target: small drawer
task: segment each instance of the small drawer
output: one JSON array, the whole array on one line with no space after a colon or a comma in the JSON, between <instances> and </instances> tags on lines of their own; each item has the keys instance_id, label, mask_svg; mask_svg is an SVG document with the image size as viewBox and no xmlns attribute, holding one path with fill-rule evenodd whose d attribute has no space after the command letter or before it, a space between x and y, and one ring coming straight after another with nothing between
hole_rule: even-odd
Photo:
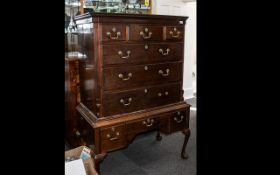
<instances>
[{"instance_id":1,"label":"small drawer","mask_svg":"<svg viewBox=\"0 0 280 175\"><path fill-rule=\"evenodd\" d=\"M129 36L129 40L134 41L159 41L163 40L163 28L162 26L158 26L142 25L130 25Z\"/></svg>"},{"instance_id":2,"label":"small drawer","mask_svg":"<svg viewBox=\"0 0 280 175\"><path fill-rule=\"evenodd\" d=\"M119 139L123 137L125 132L125 125L119 125L117 126L113 126L106 128L102 128L101 131L101 136L102 140L111 140L111 141Z\"/></svg>"},{"instance_id":3,"label":"small drawer","mask_svg":"<svg viewBox=\"0 0 280 175\"><path fill-rule=\"evenodd\" d=\"M116 126L113 126L106 128L101 129L101 144L102 152L105 152L115 150L124 147L126 144L126 140L125 125L120 125Z\"/></svg>"},{"instance_id":4,"label":"small drawer","mask_svg":"<svg viewBox=\"0 0 280 175\"><path fill-rule=\"evenodd\" d=\"M184 39L184 27L180 26L167 26L166 29L166 40L171 41L183 41Z\"/></svg>"},{"instance_id":5,"label":"small drawer","mask_svg":"<svg viewBox=\"0 0 280 175\"><path fill-rule=\"evenodd\" d=\"M170 127L170 132L173 133L171 132L182 131L184 129L189 128L189 107L187 110L175 112L176 113L172 113L169 119Z\"/></svg>"},{"instance_id":6,"label":"small drawer","mask_svg":"<svg viewBox=\"0 0 280 175\"><path fill-rule=\"evenodd\" d=\"M102 28L102 40L105 41L119 41L126 40L126 26L124 25L115 24L113 25L109 24L111 25L103 25Z\"/></svg>"},{"instance_id":7,"label":"small drawer","mask_svg":"<svg viewBox=\"0 0 280 175\"><path fill-rule=\"evenodd\" d=\"M157 118L151 118L153 117L149 118L143 119L136 121L127 123L127 129L128 133L139 133L151 130L157 128L159 128L159 126L161 122L160 118L159 117Z\"/></svg>"}]
</instances>

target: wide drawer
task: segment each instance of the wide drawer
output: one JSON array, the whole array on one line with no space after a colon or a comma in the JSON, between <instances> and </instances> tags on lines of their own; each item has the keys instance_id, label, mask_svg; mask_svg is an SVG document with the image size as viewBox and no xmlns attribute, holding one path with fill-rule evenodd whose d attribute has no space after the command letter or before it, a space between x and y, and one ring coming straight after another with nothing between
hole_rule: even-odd
<instances>
[{"instance_id":1,"label":"wide drawer","mask_svg":"<svg viewBox=\"0 0 280 175\"><path fill-rule=\"evenodd\" d=\"M156 64L151 64L132 66L116 67L104 68L104 76L103 85L105 90L124 89L130 89L135 87L151 85L155 85L165 83L181 81L182 79L182 73L183 67L182 62L168 62L170 63Z\"/></svg>"},{"instance_id":2,"label":"wide drawer","mask_svg":"<svg viewBox=\"0 0 280 175\"><path fill-rule=\"evenodd\" d=\"M151 44L149 43L145 43L141 44L121 44L107 45L103 45L103 55L104 65L118 64L122 64L137 63L135 64L151 63L169 61L175 61L182 60L183 54L183 44L181 43L164 43L166 44L158 43Z\"/></svg>"},{"instance_id":3,"label":"wide drawer","mask_svg":"<svg viewBox=\"0 0 280 175\"><path fill-rule=\"evenodd\" d=\"M102 128L101 131L101 146L102 150L100 151L105 152L115 150L120 148L126 145L126 136L125 125L123 124L124 125L110 126L112 127Z\"/></svg>"},{"instance_id":4,"label":"wide drawer","mask_svg":"<svg viewBox=\"0 0 280 175\"><path fill-rule=\"evenodd\" d=\"M128 90L120 92L110 93L105 91L103 98L103 112L104 110L103 116L107 116L131 112L148 108L164 105L181 101L181 83L173 83L175 84L160 85L149 87L145 87L132 90Z\"/></svg>"}]
</instances>

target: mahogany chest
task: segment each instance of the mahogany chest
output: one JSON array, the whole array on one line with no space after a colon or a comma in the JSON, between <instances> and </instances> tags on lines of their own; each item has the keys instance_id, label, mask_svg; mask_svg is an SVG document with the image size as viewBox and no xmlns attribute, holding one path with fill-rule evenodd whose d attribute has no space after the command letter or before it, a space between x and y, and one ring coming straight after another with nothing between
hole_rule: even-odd
<instances>
[{"instance_id":1,"label":"mahogany chest","mask_svg":"<svg viewBox=\"0 0 280 175\"><path fill-rule=\"evenodd\" d=\"M78 31L78 51L83 55L79 61L80 97L81 101L76 108L79 114L88 125L88 144L94 144L96 154L103 154L115 150L126 147L138 134L153 130L158 130L157 139L161 139L160 133L169 134L174 132L181 131L185 134L181 156L185 158L185 148L190 134L189 121L190 105L184 101L182 88L183 80L184 50L184 39L185 23L188 17L155 15L127 14L89 13L74 17Z\"/></svg>"}]
</instances>

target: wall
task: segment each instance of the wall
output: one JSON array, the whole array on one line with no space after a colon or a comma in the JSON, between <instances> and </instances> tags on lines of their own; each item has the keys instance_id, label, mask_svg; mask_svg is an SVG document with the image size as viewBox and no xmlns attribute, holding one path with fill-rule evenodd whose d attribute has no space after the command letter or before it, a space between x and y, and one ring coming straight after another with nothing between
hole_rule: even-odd
<instances>
[{"instance_id":1,"label":"wall","mask_svg":"<svg viewBox=\"0 0 280 175\"><path fill-rule=\"evenodd\" d=\"M196 52L197 54L196 45L196 1L192 2L188 2L184 8L185 15L189 16L189 19L187 20L185 38L185 54L184 75L184 82L183 86L184 92L184 97L187 98L191 98L193 97L193 93L196 92ZM195 76L194 78L193 76L193 72Z\"/></svg>"},{"instance_id":2,"label":"wall","mask_svg":"<svg viewBox=\"0 0 280 175\"><path fill-rule=\"evenodd\" d=\"M184 63L184 78L183 82L184 98L186 99L194 97L193 93L196 92L196 1L194 0L153 0L152 5L152 13L156 14L167 15L176 15L189 16L189 17L186 24L185 35L185 42ZM192 76L194 71L195 77Z\"/></svg>"}]
</instances>

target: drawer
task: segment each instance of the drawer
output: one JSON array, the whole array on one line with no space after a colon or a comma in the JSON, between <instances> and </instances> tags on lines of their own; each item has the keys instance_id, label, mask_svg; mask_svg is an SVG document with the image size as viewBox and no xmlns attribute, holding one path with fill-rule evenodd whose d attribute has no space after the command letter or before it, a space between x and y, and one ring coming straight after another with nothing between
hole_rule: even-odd
<instances>
[{"instance_id":1,"label":"drawer","mask_svg":"<svg viewBox=\"0 0 280 175\"><path fill-rule=\"evenodd\" d=\"M156 60L157 61L161 62L164 61L173 61L182 60L183 58L183 44L181 43L170 43L166 44L156 44L152 45L152 50L153 56Z\"/></svg>"},{"instance_id":2,"label":"drawer","mask_svg":"<svg viewBox=\"0 0 280 175\"><path fill-rule=\"evenodd\" d=\"M146 43L144 44L133 44L103 45L103 55L104 65L117 64L127 64L134 63L139 64L148 63L152 63L168 61L175 61L182 60L183 56L183 44L179 43L157 44L152 44Z\"/></svg>"},{"instance_id":3,"label":"drawer","mask_svg":"<svg viewBox=\"0 0 280 175\"><path fill-rule=\"evenodd\" d=\"M175 83L173 84L163 85L150 87L146 87L140 88L133 90L128 90L120 92L112 93L105 92L103 98L103 106L104 116L108 116L118 114L126 113L144 109L159 106L177 102L179 102L181 98L181 83Z\"/></svg>"},{"instance_id":4,"label":"drawer","mask_svg":"<svg viewBox=\"0 0 280 175\"><path fill-rule=\"evenodd\" d=\"M163 40L163 27L161 26L142 25L137 25L131 24L129 28L129 40L134 41L159 41Z\"/></svg>"},{"instance_id":5,"label":"drawer","mask_svg":"<svg viewBox=\"0 0 280 175\"><path fill-rule=\"evenodd\" d=\"M139 121L128 122L127 125L127 130L128 134L137 133L139 133L155 129L160 127L160 125L162 121L160 119L162 118L156 117L158 118L154 117L155 118L150 117L150 118L138 120Z\"/></svg>"},{"instance_id":6,"label":"drawer","mask_svg":"<svg viewBox=\"0 0 280 175\"><path fill-rule=\"evenodd\" d=\"M166 40L171 41L184 41L184 27L180 26L167 26L166 29Z\"/></svg>"},{"instance_id":7,"label":"drawer","mask_svg":"<svg viewBox=\"0 0 280 175\"><path fill-rule=\"evenodd\" d=\"M164 83L177 82L182 80L182 73L183 67L182 62L168 62L170 63L156 64L138 65L134 66L112 67L103 69L104 78L103 80L104 90L124 89L128 89L136 87L140 87L150 85L155 85Z\"/></svg>"},{"instance_id":8,"label":"drawer","mask_svg":"<svg viewBox=\"0 0 280 175\"><path fill-rule=\"evenodd\" d=\"M118 24L104 24L102 27L102 41L121 41L126 40L126 25Z\"/></svg>"},{"instance_id":9,"label":"drawer","mask_svg":"<svg viewBox=\"0 0 280 175\"><path fill-rule=\"evenodd\" d=\"M127 135L128 141L132 141L135 136L140 133L148 131L157 129L159 128L160 130L164 128L167 128L168 124L168 118L164 117L150 117L148 118L139 120L131 122L126 123L127 125Z\"/></svg>"},{"instance_id":10,"label":"drawer","mask_svg":"<svg viewBox=\"0 0 280 175\"><path fill-rule=\"evenodd\" d=\"M149 62L151 58L152 54L152 50L150 49L148 44L119 44L117 45L103 45L103 55L104 65L114 64L133 63L142 63Z\"/></svg>"},{"instance_id":11,"label":"drawer","mask_svg":"<svg viewBox=\"0 0 280 175\"><path fill-rule=\"evenodd\" d=\"M126 145L126 138L125 125L116 125L118 126L113 126L101 129L101 151L104 152L115 150L121 148Z\"/></svg>"},{"instance_id":12,"label":"drawer","mask_svg":"<svg viewBox=\"0 0 280 175\"><path fill-rule=\"evenodd\" d=\"M170 114L169 122L170 126L170 132L173 133L171 132L181 131L186 128L189 128L189 119L190 109L188 108L187 110L175 112L175 113Z\"/></svg>"}]
</instances>

